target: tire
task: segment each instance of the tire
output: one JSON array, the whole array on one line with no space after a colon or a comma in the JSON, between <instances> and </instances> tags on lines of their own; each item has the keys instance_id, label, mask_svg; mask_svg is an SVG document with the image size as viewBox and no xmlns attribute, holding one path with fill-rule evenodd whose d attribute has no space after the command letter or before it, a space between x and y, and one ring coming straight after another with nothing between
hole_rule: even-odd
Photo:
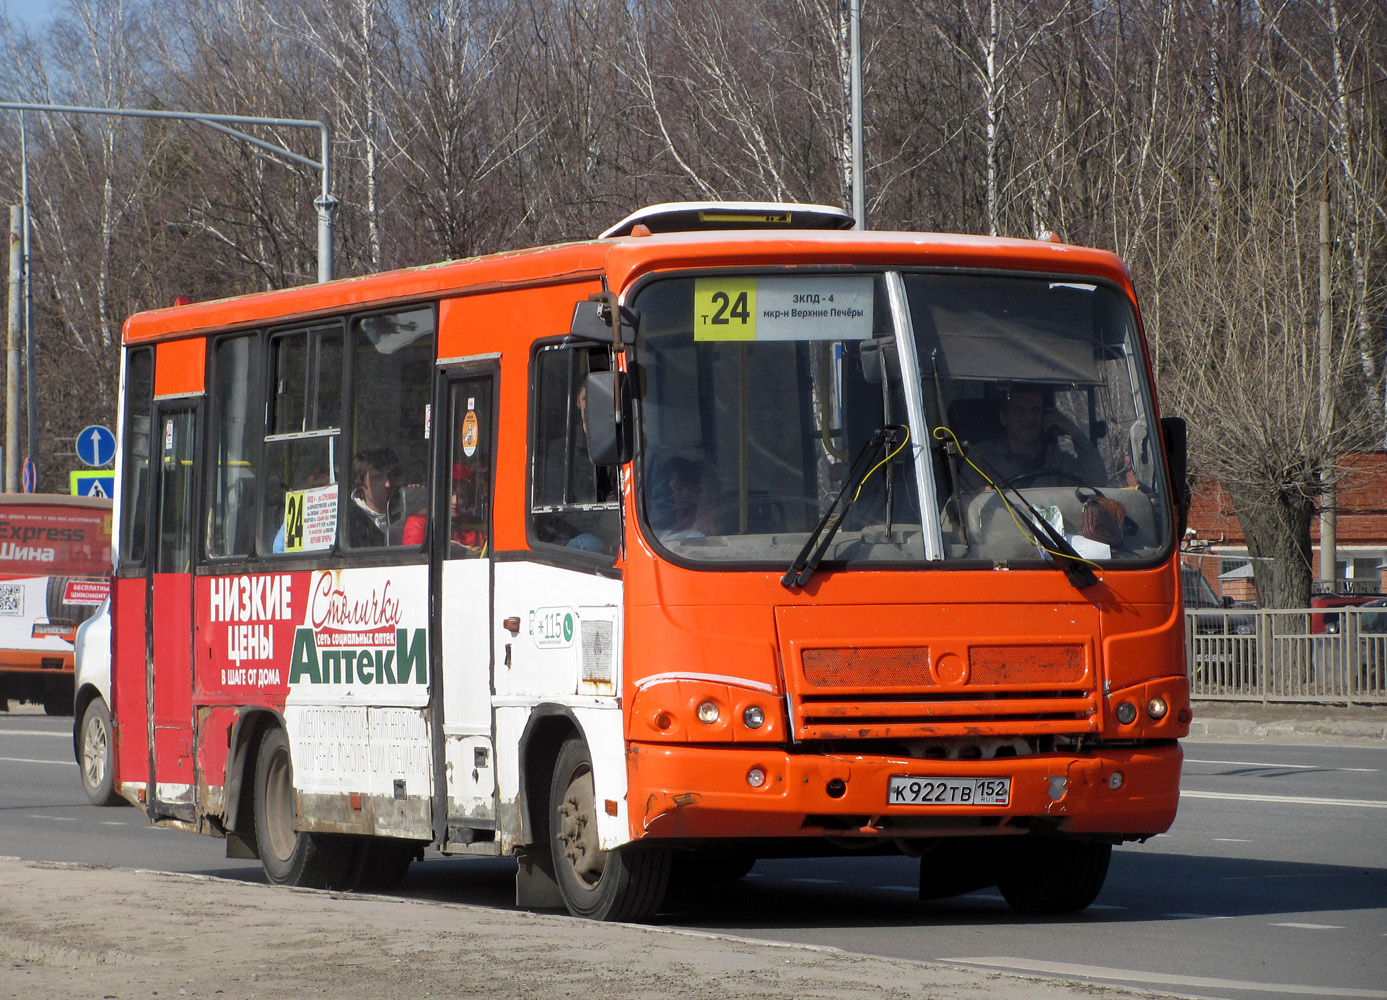
<instances>
[{"instance_id":1,"label":"tire","mask_svg":"<svg viewBox=\"0 0 1387 1000\"><path fill-rule=\"evenodd\" d=\"M1108 870L1111 854L1111 844L1040 838L1029 836L1007 844L998 875L998 889L1013 909L1023 914L1072 913L1082 910L1091 904L1101 890Z\"/></svg>"},{"instance_id":2,"label":"tire","mask_svg":"<svg viewBox=\"0 0 1387 1000\"><path fill-rule=\"evenodd\" d=\"M352 838L340 835L317 834L299 831L296 826L296 795L292 778L292 766L287 735L276 725L267 730L261 739L255 765L254 820L256 843L267 879L272 884L314 888L337 889L345 887L352 860Z\"/></svg>"},{"instance_id":3,"label":"tire","mask_svg":"<svg viewBox=\"0 0 1387 1000\"><path fill-rule=\"evenodd\" d=\"M373 893L389 892L398 887L403 880L411 863L422 852L422 845L415 841L369 836L352 837L353 845L351 861L346 877L347 887L356 892Z\"/></svg>"},{"instance_id":4,"label":"tire","mask_svg":"<svg viewBox=\"0 0 1387 1000\"><path fill-rule=\"evenodd\" d=\"M629 845L605 852L598 845L596 808L590 754L583 740L571 737L561 746L552 775L548 808L548 840L558 885L566 907L573 916L595 920L640 921L652 916L663 903L670 879L671 861L669 851Z\"/></svg>"},{"instance_id":5,"label":"tire","mask_svg":"<svg viewBox=\"0 0 1387 1000\"><path fill-rule=\"evenodd\" d=\"M114 790L113 743L109 710L101 698L97 697L90 702L84 711L79 730L79 745L78 762L84 789L89 800L93 805L107 807L123 804L125 800Z\"/></svg>"}]
</instances>

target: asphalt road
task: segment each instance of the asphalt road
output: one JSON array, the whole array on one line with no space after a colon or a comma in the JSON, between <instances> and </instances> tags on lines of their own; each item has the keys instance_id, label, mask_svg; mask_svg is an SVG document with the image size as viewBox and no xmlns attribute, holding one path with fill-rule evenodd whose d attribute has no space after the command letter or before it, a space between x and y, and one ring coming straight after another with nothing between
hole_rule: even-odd
<instances>
[{"instance_id":1,"label":"asphalt road","mask_svg":"<svg viewBox=\"0 0 1387 1000\"><path fill-rule=\"evenodd\" d=\"M1076 917L1061 920L1018 918L994 891L922 904L916 900L916 862L900 858L761 861L747 878L710 896L683 895L659 921L667 925L766 940L834 946L851 952L1117 985L1185 996L1256 1000L1291 997L1387 997L1387 746L1334 746L1328 741L1270 744L1187 740L1181 813L1171 834L1116 850L1106 887L1094 906ZM71 755L70 720L25 714L0 715L0 856L215 875L248 882L263 882L258 863L225 859L221 841L149 826L135 808L100 809L87 805ZM413 867L401 895L513 910L513 863L503 860L455 860L434 856Z\"/></svg>"}]
</instances>

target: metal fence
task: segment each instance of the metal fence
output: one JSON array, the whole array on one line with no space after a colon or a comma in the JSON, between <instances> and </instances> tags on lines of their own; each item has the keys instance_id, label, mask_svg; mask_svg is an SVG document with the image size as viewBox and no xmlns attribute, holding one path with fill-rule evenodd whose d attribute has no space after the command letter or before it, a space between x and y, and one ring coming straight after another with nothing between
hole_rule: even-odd
<instances>
[{"instance_id":1,"label":"metal fence","mask_svg":"<svg viewBox=\"0 0 1387 1000\"><path fill-rule=\"evenodd\" d=\"M1236 608L1227 610L1186 610L1186 649L1192 699L1275 702L1315 702L1329 704L1387 704L1387 616L1382 609L1339 608L1292 610L1261 610Z\"/></svg>"}]
</instances>

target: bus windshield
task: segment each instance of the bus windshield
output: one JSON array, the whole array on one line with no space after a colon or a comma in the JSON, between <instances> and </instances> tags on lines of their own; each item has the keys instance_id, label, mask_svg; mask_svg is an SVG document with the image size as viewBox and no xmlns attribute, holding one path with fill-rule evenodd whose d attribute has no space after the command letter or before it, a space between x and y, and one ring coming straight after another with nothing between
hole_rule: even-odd
<instances>
[{"instance_id":1,"label":"bus windshield","mask_svg":"<svg viewBox=\"0 0 1387 1000\"><path fill-rule=\"evenodd\" d=\"M822 562L842 566L966 561L1015 566L1051 564L1057 550L1095 565L1149 563L1168 546L1172 521L1134 309L1124 293L1101 282L1016 275L853 271L818 274L755 273L652 280L638 291L637 391L640 401L640 509L646 534L676 561L784 568L827 521L833 528Z\"/></svg>"}]
</instances>

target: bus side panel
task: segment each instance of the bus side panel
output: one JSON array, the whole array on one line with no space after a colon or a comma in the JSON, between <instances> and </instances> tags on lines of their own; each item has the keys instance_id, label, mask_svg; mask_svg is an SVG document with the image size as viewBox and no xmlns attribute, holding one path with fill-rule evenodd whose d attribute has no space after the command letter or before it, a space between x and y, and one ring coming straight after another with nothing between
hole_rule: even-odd
<instances>
[{"instance_id":1,"label":"bus side panel","mask_svg":"<svg viewBox=\"0 0 1387 1000\"><path fill-rule=\"evenodd\" d=\"M566 710L577 723L590 751L599 806L597 813L599 837L604 848L617 846L629 839L623 718L616 692L621 689L622 616L623 581L531 562L497 561L495 568L495 645L498 661L495 667L494 703L497 707L497 777L503 817L511 817L519 792L521 765L514 754L532 711L542 704L549 710ZM509 617L519 618L520 630L513 635L502 623Z\"/></svg>"},{"instance_id":2,"label":"bus side panel","mask_svg":"<svg viewBox=\"0 0 1387 1000\"><path fill-rule=\"evenodd\" d=\"M117 759L116 773L121 777L121 793L133 802L147 787L150 765L147 716L146 662L147 656L146 618L147 581L144 577L115 579L112 607L112 661L111 691Z\"/></svg>"},{"instance_id":3,"label":"bus side panel","mask_svg":"<svg viewBox=\"0 0 1387 1000\"><path fill-rule=\"evenodd\" d=\"M153 639L153 679L154 777L160 800L167 802L191 802L194 782L192 736L192 576L181 573L158 573L153 582L158 623Z\"/></svg>"}]
</instances>

